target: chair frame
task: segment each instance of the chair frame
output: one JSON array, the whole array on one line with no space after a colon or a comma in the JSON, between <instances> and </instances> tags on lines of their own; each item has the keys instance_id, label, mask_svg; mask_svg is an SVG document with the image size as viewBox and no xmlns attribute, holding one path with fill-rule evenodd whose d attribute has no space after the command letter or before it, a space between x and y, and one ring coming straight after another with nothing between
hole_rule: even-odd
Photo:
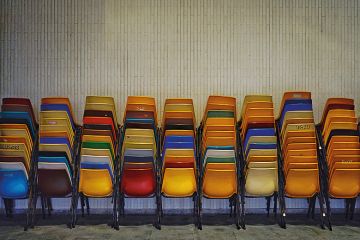
<instances>
[{"instance_id":1,"label":"chair frame","mask_svg":"<svg viewBox=\"0 0 360 240\"><path fill-rule=\"evenodd\" d=\"M240 159L239 152L239 148L235 153L236 166L237 184L237 193L230 197L225 199L229 199L229 205L231 208L230 213L230 217L234 216L232 215L234 206L234 214L235 224L237 229L246 229L244 221L245 212L244 209L244 191L243 170L244 166L242 166ZM197 210L198 222L198 229L202 230L202 220L203 216L202 207L202 198L204 197L202 188L204 173L204 169L201 163L202 156L202 138L204 127L204 122L201 123L197 130L197 152L198 172L199 170L198 179L198 206ZM239 142L239 138L238 133L236 137L236 142Z\"/></svg>"},{"instance_id":2,"label":"chair frame","mask_svg":"<svg viewBox=\"0 0 360 240\"><path fill-rule=\"evenodd\" d=\"M309 204L307 213L307 217L310 217L310 213L313 220L315 216L315 207L316 199L318 199L320 208L320 225L322 229L325 229L325 224L329 230L332 230L331 222L329 217L330 207L327 196L325 193L325 183L327 179L324 174L324 160L321 156L321 150L322 148L319 142L319 137L316 133L317 139L316 143L317 145L318 162L319 176L319 192L312 197L307 199ZM278 146L278 153L279 189L279 194L280 212L281 212L279 225L285 229L286 227L286 218L285 187L285 177L283 165L284 161L282 155L282 147L280 139L281 134L280 123L279 118L276 122L276 131Z\"/></svg>"},{"instance_id":3,"label":"chair frame","mask_svg":"<svg viewBox=\"0 0 360 240\"><path fill-rule=\"evenodd\" d=\"M246 160L244 147L241 139L240 134L242 131L241 127L242 125L241 119L237 124L236 133L237 131L237 138L238 154L240 157L241 175L242 177L240 182L241 184L241 198L242 210L244 209L245 199L246 198L260 198L263 196L246 196L245 190L246 176L246 168L247 164ZM273 211L275 218L277 217L277 212L278 194L278 190L271 195L272 196L267 196L265 197L266 201L266 206L267 214L268 218L270 213L270 207L271 199L273 196L274 200L274 204ZM245 213L242 212L241 216L242 218L242 223L244 226L243 228L245 229ZM280 203L279 204L281 209L282 204ZM279 180L279 175L278 178Z\"/></svg>"}]
</instances>

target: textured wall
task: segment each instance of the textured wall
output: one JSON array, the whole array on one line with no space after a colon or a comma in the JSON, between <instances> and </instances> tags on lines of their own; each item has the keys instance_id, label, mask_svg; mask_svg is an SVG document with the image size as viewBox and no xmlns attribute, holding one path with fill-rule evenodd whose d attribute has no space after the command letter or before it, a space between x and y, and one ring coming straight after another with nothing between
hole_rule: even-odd
<instances>
[{"instance_id":1,"label":"textured wall","mask_svg":"<svg viewBox=\"0 0 360 240\"><path fill-rule=\"evenodd\" d=\"M237 97L240 105L245 94L272 94L277 107L285 90L312 90L316 117L320 115L326 99L333 96L342 96L354 98L359 106L360 72L359 64L360 40L359 0L215 0L128 0L41 0L0 0L0 97L13 96L25 96L31 98L37 110L41 97L56 95L67 96L72 100L78 119L81 119L86 95L107 95L116 97L118 110L123 112L127 95L148 95L156 97L160 110L166 97L190 97L194 99L197 117L201 118L208 95L213 94L231 95ZM189 206L190 202L180 200L166 205L172 208ZM263 207L263 201L249 200L248 207ZM288 206L304 207L304 201L296 200ZM142 206L142 201L130 201L130 206L136 208ZM226 207L226 202L208 204L209 207ZM106 207L108 202L96 201L96 207ZM61 200L59 206L67 206Z\"/></svg>"}]
</instances>

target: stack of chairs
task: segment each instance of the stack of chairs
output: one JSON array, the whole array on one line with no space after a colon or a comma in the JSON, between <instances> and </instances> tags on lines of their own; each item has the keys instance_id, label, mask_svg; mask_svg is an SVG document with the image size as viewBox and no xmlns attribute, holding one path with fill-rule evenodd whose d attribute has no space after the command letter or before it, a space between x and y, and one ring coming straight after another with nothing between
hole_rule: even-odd
<instances>
[{"instance_id":1,"label":"stack of chairs","mask_svg":"<svg viewBox=\"0 0 360 240\"><path fill-rule=\"evenodd\" d=\"M81 139L80 162L79 191L81 203L82 216L84 214L84 206L87 205L87 212L89 215L89 197L97 198L116 197L113 195L116 184L115 180L117 169L118 143L121 130L118 124L114 99L112 97L96 96L87 96L83 118L83 126ZM115 220L116 211L113 214L113 220ZM116 201L114 201L114 209L116 209Z\"/></svg>"},{"instance_id":2,"label":"stack of chairs","mask_svg":"<svg viewBox=\"0 0 360 240\"><path fill-rule=\"evenodd\" d=\"M14 200L19 199L24 199L29 198L29 208L31 203L32 191L35 185L34 174L34 165L33 156L36 155L37 133L38 126L36 121L31 103L29 99L19 98L3 98L0 115L0 197L4 200L6 214L8 217L12 216Z\"/></svg>"},{"instance_id":3,"label":"stack of chairs","mask_svg":"<svg viewBox=\"0 0 360 240\"><path fill-rule=\"evenodd\" d=\"M340 98L331 98L327 100L323 113L322 119L319 125L320 129L319 136L322 137L327 166L328 186L328 193L331 198L346 199L346 215L347 217L350 210L350 219L352 219L354 214L356 199L360 192L360 149L358 125L358 121L355 115L354 99Z\"/></svg>"},{"instance_id":4,"label":"stack of chairs","mask_svg":"<svg viewBox=\"0 0 360 240\"><path fill-rule=\"evenodd\" d=\"M161 129L162 134L161 167L161 188L162 196L176 198L193 197L194 205L194 214L196 213L197 201L197 176L196 149L196 143L195 139L196 133L196 124L193 103L192 99L167 99L165 103Z\"/></svg>"},{"instance_id":5,"label":"stack of chairs","mask_svg":"<svg viewBox=\"0 0 360 240\"><path fill-rule=\"evenodd\" d=\"M285 185L283 191L283 197L296 198L307 198L309 202L308 215L311 211L314 218L314 214L316 198L318 197L321 210L321 227L324 227L323 202L321 195L319 170L318 151L312 104L311 92L286 92L283 97L280 108L280 113L277 122L277 128L279 141L281 145L282 157L281 164L283 181L281 181L281 185ZM282 226L285 227L284 214L285 216L285 206L283 206L282 213ZM282 205L285 205L284 200Z\"/></svg>"},{"instance_id":6,"label":"stack of chairs","mask_svg":"<svg viewBox=\"0 0 360 240\"><path fill-rule=\"evenodd\" d=\"M245 161L244 164L245 178L245 188L246 196L251 197L267 197L267 212L269 215L270 201L272 196L274 196L274 212L276 212L276 208L278 185L278 172L277 149L277 140L275 132L275 123L273 103L271 96L249 95L245 97L241 113L239 125L240 127L239 131L240 133L242 148L242 154Z\"/></svg>"},{"instance_id":7,"label":"stack of chairs","mask_svg":"<svg viewBox=\"0 0 360 240\"><path fill-rule=\"evenodd\" d=\"M47 205L49 216L52 209L51 198L72 197L73 191L73 181L75 165L75 159L77 143L76 138L76 131L77 125L74 120L73 112L71 104L68 98L58 97L50 97L48 98L42 98L40 112L39 151L37 159L38 170L37 175L38 180L37 191L41 198L43 217L45 219L45 208ZM74 206L71 204L71 208Z\"/></svg>"},{"instance_id":8,"label":"stack of chairs","mask_svg":"<svg viewBox=\"0 0 360 240\"><path fill-rule=\"evenodd\" d=\"M202 197L213 199L229 199L231 206L235 205L236 226L240 229L240 207L239 198L240 166L238 158L236 127L236 99L232 97L216 96L209 96L206 108L200 128L200 134L201 142L200 146L201 164L200 178L199 187L199 221L198 226L201 230L202 212Z\"/></svg>"},{"instance_id":9,"label":"stack of chairs","mask_svg":"<svg viewBox=\"0 0 360 240\"><path fill-rule=\"evenodd\" d=\"M146 198L156 196L157 212L157 217L159 218L158 210L159 208L159 192L156 184L157 180L158 156L158 135L157 116L155 99L150 97L136 96L129 96L127 99L127 103L124 115L123 125L124 131L124 138L122 146L120 168L120 177L121 185L119 203L120 208L119 216L124 214L125 203L124 199L125 197L134 198Z\"/></svg>"}]
</instances>

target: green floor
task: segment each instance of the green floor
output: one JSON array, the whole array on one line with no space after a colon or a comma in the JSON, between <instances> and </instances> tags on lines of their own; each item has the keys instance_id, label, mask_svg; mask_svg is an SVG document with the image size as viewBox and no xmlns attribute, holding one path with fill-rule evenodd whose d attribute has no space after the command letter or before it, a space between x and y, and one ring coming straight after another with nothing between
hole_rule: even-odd
<instances>
[{"instance_id":1,"label":"green floor","mask_svg":"<svg viewBox=\"0 0 360 240\"><path fill-rule=\"evenodd\" d=\"M66 227L67 218L62 215L56 215L44 220L38 218L36 227L24 233L22 226L24 215L17 216L12 219L7 219L1 214L0 225L0 239L25 239L29 240L56 239L66 240L71 239L102 239L106 240L115 239L154 239L158 240L163 239L214 239L218 240L223 239L285 239L289 240L296 239L347 239L345 240L355 239L360 240L360 225L359 216L357 215L355 220L351 221L345 221L343 215L337 215L333 216L333 231L323 230L319 227L319 223L317 219L313 220L301 215L293 215L287 217L287 229L281 229L276 223L273 217L268 218L263 215L249 215L246 217L247 223L247 230L237 230L228 216L224 215L217 216L211 215L205 215L203 230L197 230L192 223L192 217L178 215L172 216L166 216L163 221L162 231L155 229L152 225L152 217L135 215L127 216L119 231L114 230L108 226L111 216L103 215L91 215L79 219L77 228L71 230Z\"/></svg>"}]
</instances>

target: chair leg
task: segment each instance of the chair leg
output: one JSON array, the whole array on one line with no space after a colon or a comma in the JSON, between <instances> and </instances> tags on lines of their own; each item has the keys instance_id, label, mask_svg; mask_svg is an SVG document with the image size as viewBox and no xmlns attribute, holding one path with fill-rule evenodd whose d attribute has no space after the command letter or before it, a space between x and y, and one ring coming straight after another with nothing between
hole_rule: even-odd
<instances>
[{"instance_id":1,"label":"chair leg","mask_svg":"<svg viewBox=\"0 0 360 240\"><path fill-rule=\"evenodd\" d=\"M267 213L267 217L269 217L270 211L270 205L271 197L266 197L266 202L267 200L266 207Z\"/></svg>"},{"instance_id":2,"label":"chair leg","mask_svg":"<svg viewBox=\"0 0 360 240\"><path fill-rule=\"evenodd\" d=\"M345 199L345 218L348 219L350 204L350 203L349 199Z\"/></svg>"},{"instance_id":3,"label":"chair leg","mask_svg":"<svg viewBox=\"0 0 360 240\"><path fill-rule=\"evenodd\" d=\"M314 196L311 200L311 206L312 204L311 209L311 216L313 220L315 217L315 210L316 198L318 197Z\"/></svg>"},{"instance_id":4,"label":"chair leg","mask_svg":"<svg viewBox=\"0 0 360 240\"><path fill-rule=\"evenodd\" d=\"M233 205L232 198L229 198L229 205L230 211L229 216L232 217L233 209Z\"/></svg>"},{"instance_id":5,"label":"chair leg","mask_svg":"<svg viewBox=\"0 0 360 240\"><path fill-rule=\"evenodd\" d=\"M90 198L86 197L85 196L86 204L87 215L90 215L90 210L89 199Z\"/></svg>"},{"instance_id":6,"label":"chair leg","mask_svg":"<svg viewBox=\"0 0 360 240\"><path fill-rule=\"evenodd\" d=\"M356 203L357 198L353 198L351 201L350 214L350 220L353 220L354 216L355 209Z\"/></svg>"},{"instance_id":7,"label":"chair leg","mask_svg":"<svg viewBox=\"0 0 360 240\"><path fill-rule=\"evenodd\" d=\"M235 197L235 214L236 222L236 226L238 230L242 227L240 226L245 224L243 223L241 223L241 218L240 201L240 197L238 193Z\"/></svg>"},{"instance_id":8,"label":"chair leg","mask_svg":"<svg viewBox=\"0 0 360 240\"><path fill-rule=\"evenodd\" d=\"M79 199L79 195L82 194L75 191L73 197L73 205L72 209L73 209L72 215L72 219L71 228L75 228L75 226L77 222L77 211Z\"/></svg>"},{"instance_id":9,"label":"chair leg","mask_svg":"<svg viewBox=\"0 0 360 240\"><path fill-rule=\"evenodd\" d=\"M51 198L46 198L48 211L48 216L51 216L52 206Z\"/></svg>"},{"instance_id":10,"label":"chair leg","mask_svg":"<svg viewBox=\"0 0 360 240\"><path fill-rule=\"evenodd\" d=\"M324 208L323 195L321 194L319 194L318 197L320 209L320 214L321 224L321 228L324 229L325 229L325 215ZM314 210L315 208L315 203L314 205Z\"/></svg>"},{"instance_id":11,"label":"chair leg","mask_svg":"<svg viewBox=\"0 0 360 240\"><path fill-rule=\"evenodd\" d=\"M8 203L8 199L3 198L5 199L3 199L4 204L6 217L9 218L10 216L9 206Z\"/></svg>"},{"instance_id":12,"label":"chair leg","mask_svg":"<svg viewBox=\"0 0 360 240\"><path fill-rule=\"evenodd\" d=\"M10 213L10 217L14 216L13 215L14 208L15 202L14 200L10 199L9 198L9 202L10 208L9 207Z\"/></svg>"},{"instance_id":13,"label":"chair leg","mask_svg":"<svg viewBox=\"0 0 360 240\"><path fill-rule=\"evenodd\" d=\"M85 202L84 195L82 194L80 194L81 208L82 217L84 217L84 210Z\"/></svg>"},{"instance_id":14,"label":"chair leg","mask_svg":"<svg viewBox=\"0 0 360 240\"><path fill-rule=\"evenodd\" d=\"M195 226L199 225L198 224L197 219L197 213L198 203L197 205L198 201L198 195L196 192L193 197L193 218Z\"/></svg>"},{"instance_id":15,"label":"chair leg","mask_svg":"<svg viewBox=\"0 0 360 240\"><path fill-rule=\"evenodd\" d=\"M201 230L202 230L202 194L200 194L198 198L198 229Z\"/></svg>"},{"instance_id":16,"label":"chair leg","mask_svg":"<svg viewBox=\"0 0 360 240\"><path fill-rule=\"evenodd\" d=\"M276 191L274 194L274 207L273 212L276 219L277 213L277 207L278 195Z\"/></svg>"},{"instance_id":17,"label":"chair leg","mask_svg":"<svg viewBox=\"0 0 360 240\"><path fill-rule=\"evenodd\" d=\"M41 201L42 213L42 218L45 219L46 218L45 209L45 201L43 196L40 196Z\"/></svg>"},{"instance_id":18,"label":"chair leg","mask_svg":"<svg viewBox=\"0 0 360 240\"><path fill-rule=\"evenodd\" d=\"M29 196L28 203L28 207L26 213L26 224L24 228L24 231L27 231L30 225L31 220L32 206L33 198L33 194L30 193Z\"/></svg>"},{"instance_id":19,"label":"chair leg","mask_svg":"<svg viewBox=\"0 0 360 240\"><path fill-rule=\"evenodd\" d=\"M35 223L36 211L37 204L38 198L38 194L36 190L35 189L34 193L32 206L31 219L30 227L33 228L34 228Z\"/></svg>"}]
</instances>

